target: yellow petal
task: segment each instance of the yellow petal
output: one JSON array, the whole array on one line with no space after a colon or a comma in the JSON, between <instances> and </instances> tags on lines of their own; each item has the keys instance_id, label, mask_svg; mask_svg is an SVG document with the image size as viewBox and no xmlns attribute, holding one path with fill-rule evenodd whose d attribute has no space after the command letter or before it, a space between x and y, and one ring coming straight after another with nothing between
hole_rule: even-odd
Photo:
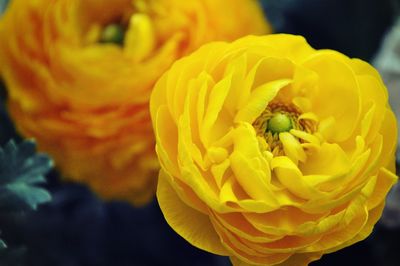
<instances>
[{"instance_id":1,"label":"yellow petal","mask_svg":"<svg viewBox=\"0 0 400 266\"><path fill-rule=\"evenodd\" d=\"M258 40L251 43L258 44L263 44L268 43L269 46L273 47L278 50L277 52L283 57L288 58L295 62L302 62L316 51L311 47L308 44L304 37L300 36L285 34L274 34L265 36Z\"/></svg>"},{"instance_id":2,"label":"yellow petal","mask_svg":"<svg viewBox=\"0 0 400 266\"><path fill-rule=\"evenodd\" d=\"M364 105L363 109L367 110L362 126L362 134L367 142L370 142L377 133L381 127L385 113L385 110L387 107L388 98L386 89L382 83L377 79L371 76L362 75L357 77L357 79L361 89L361 94L363 99Z\"/></svg>"},{"instance_id":3,"label":"yellow petal","mask_svg":"<svg viewBox=\"0 0 400 266\"><path fill-rule=\"evenodd\" d=\"M305 248L305 251L310 252L317 252L322 251L333 248L339 246L355 237L363 228L367 221L368 217L368 212L366 206L364 206L365 198L361 197L357 197L357 198L353 200L347 208L343 217L341 221L342 226L337 228L337 230L334 230L330 233L324 234L320 241L309 247Z\"/></svg>"},{"instance_id":4,"label":"yellow petal","mask_svg":"<svg viewBox=\"0 0 400 266\"><path fill-rule=\"evenodd\" d=\"M396 175L385 168L381 168L378 173L377 182L371 196L369 197L367 202L368 206L369 211L370 210L374 208L382 202L393 185L397 182L398 178Z\"/></svg>"},{"instance_id":5,"label":"yellow petal","mask_svg":"<svg viewBox=\"0 0 400 266\"><path fill-rule=\"evenodd\" d=\"M210 136L212 127L217 120L223 107L223 105L231 87L232 76L228 76L223 79L216 84L212 89L208 99L208 103L204 117L203 122L200 128L200 136L205 146L208 147L210 144Z\"/></svg>"},{"instance_id":6,"label":"yellow petal","mask_svg":"<svg viewBox=\"0 0 400 266\"><path fill-rule=\"evenodd\" d=\"M177 176L179 172L177 168L177 160L176 160L178 152L177 149L177 144L178 140L176 139L177 133L177 129L169 112L167 107L164 105L157 110L153 110L154 112L153 122L156 129L156 138L157 142L156 149L160 162L170 173Z\"/></svg>"},{"instance_id":7,"label":"yellow petal","mask_svg":"<svg viewBox=\"0 0 400 266\"><path fill-rule=\"evenodd\" d=\"M233 58L231 60L227 66L225 72L225 76L232 76L231 88L226 99L224 107L233 115L235 114L240 105L238 104L244 100L243 93L248 93L248 91L244 92L244 89L246 85L245 82L247 72L248 64L247 53L242 53L244 54L240 54ZM248 97L248 95L245 96Z\"/></svg>"},{"instance_id":8,"label":"yellow petal","mask_svg":"<svg viewBox=\"0 0 400 266\"><path fill-rule=\"evenodd\" d=\"M379 88L385 94L384 99L388 99L388 93L386 89L385 88L384 83L378 71L372 66L368 63L362 60L356 58L352 58L351 61L351 65L356 74L360 76L370 76L375 78L381 85Z\"/></svg>"},{"instance_id":9,"label":"yellow petal","mask_svg":"<svg viewBox=\"0 0 400 266\"><path fill-rule=\"evenodd\" d=\"M297 165L298 161L305 162L307 158L307 156L298 140L291 134L287 132L283 132L279 134L279 139L282 143L285 154L287 156Z\"/></svg>"},{"instance_id":10,"label":"yellow petal","mask_svg":"<svg viewBox=\"0 0 400 266\"><path fill-rule=\"evenodd\" d=\"M265 109L269 103L277 94L282 88L288 85L291 81L288 79L281 79L283 80L278 80L267 83L262 85L251 92L249 99L247 103L243 108L239 110L235 117L234 121L235 123L240 122L246 122L252 124L255 120Z\"/></svg>"},{"instance_id":11,"label":"yellow petal","mask_svg":"<svg viewBox=\"0 0 400 266\"><path fill-rule=\"evenodd\" d=\"M191 103L189 104L193 104L197 109L197 125L198 131L203 123L205 111L207 107L206 105L207 97L209 96L209 92L214 85L214 81L212 77L208 74L205 72L201 72L197 80L199 82L198 87L199 92L198 95L197 104Z\"/></svg>"},{"instance_id":12,"label":"yellow petal","mask_svg":"<svg viewBox=\"0 0 400 266\"><path fill-rule=\"evenodd\" d=\"M373 209L369 211L368 218L367 222L366 223L361 230L356 236L349 240L333 248L326 250L327 253L336 252L336 251L346 247L363 240L371 234L374 226L377 222L381 216L384 208L384 202L381 202L378 206Z\"/></svg>"},{"instance_id":13,"label":"yellow petal","mask_svg":"<svg viewBox=\"0 0 400 266\"><path fill-rule=\"evenodd\" d=\"M321 119L331 116L335 116L336 127L341 130L335 130L334 135L330 141L339 142L347 140L357 126L360 118L361 107L360 98L360 88L353 71L350 66L340 61L328 51L318 51L303 64L317 73L319 77L319 89L317 94L313 96L313 112ZM338 106L338 102L343 103Z\"/></svg>"},{"instance_id":14,"label":"yellow petal","mask_svg":"<svg viewBox=\"0 0 400 266\"><path fill-rule=\"evenodd\" d=\"M235 235L230 232L225 228L217 221L214 219L211 220L217 231L217 232L223 241L224 246L235 256L242 261L246 263L257 265L266 265L275 264L283 261L288 258L290 254L282 254L277 253L269 254L264 254L256 251L243 244L239 238Z\"/></svg>"},{"instance_id":15,"label":"yellow petal","mask_svg":"<svg viewBox=\"0 0 400 266\"><path fill-rule=\"evenodd\" d=\"M228 211L231 212L233 211L238 212L244 211L245 212L251 212L260 213L269 212L278 209L280 206L276 204L272 204L264 200L245 199L249 197L243 190L240 186L237 181L232 179L233 178L228 178L226 182L223 185L220 192L220 202L225 205L224 213Z\"/></svg>"},{"instance_id":16,"label":"yellow petal","mask_svg":"<svg viewBox=\"0 0 400 266\"><path fill-rule=\"evenodd\" d=\"M290 133L292 135L303 141L302 146L312 147L317 150L320 146L320 140L314 135L300 130L292 129L291 128Z\"/></svg>"},{"instance_id":17,"label":"yellow petal","mask_svg":"<svg viewBox=\"0 0 400 266\"><path fill-rule=\"evenodd\" d=\"M333 116L329 116L326 118L321 119L318 125L317 133L321 136L323 140L328 140L333 138L335 134L336 128L337 130L336 124L336 120Z\"/></svg>"},{"instance_id":18,"label":"yellow petal","mask_svg":"<svg viewBox=\"0 0 400 266\"><path fill-rule=\"evenodd\" d=\"M218 164L213 164L211 167L211 171L219 188L223 187L222 186L225 182L227 177L226 172L230 165L230 161L231 160L227 159L222 162Z\"/></svg>"},{"instance_id":19,"label":"yellow petal","mask_svg":"<svg viewBox=\"0 0 400 266\"><path fill-rule=\"evenodd\" d=\"M318 92L318 77L317 73L301 65L296 65L293 81L293 90L296 91L295 97L293 99L293 103L299 107L303 113L309 111L312 106L310 99L314 95Z\"/></svg>"},{"instance_id":20,"label":"yellow petal","mask_svg":"<svg viewBox=\"0 0 400 266\"><path fill-rule=\"evenodd\" d=\"M252 225L259 230L265 233L268 233L272 235L281 236L282 239L286 235L299 235L303 232L301 232L297 229L305 224L323 219L327 214L326 212L318 214L308 214L297 208L288 206L287 207L278 209L267 213L244 213L243 215L248 221ZM315 223L312 225L315 226Z\"/></svg>"},{"instance_id":21,"label":"yellow petal","mask_svg":"<svg viewBox=\"0 0 400 266\"><path fill-rule=\"evenodd\" d=\"M230 231L237 235L241 238L248 240L255 243L267 243L281 239L283 236L268 234L262 232L258 230L243 217L243 214L239 213L228 213L224 214L218 213L214 213L214 217L219 223Z\"/></svg>"},{"instance_id":22,"label":"yellow petal","mask_svg":"<svg viewBox=\"0 0 400 266\"><path fill-rule=\"evenodd\" d=\"M290 254L291 252L295 252L303 249L315 243L320 240L321 236L317 235L309 236L305 237L294 235L285 235L282 239L269 243L253 243L244 239L240 239L245 245L260 253L275 254L283 253Z\"/></svg>"},{"instance_id":23,"label":"yellow petal","mask_svg":"<svg viewBox=\"0 0 400 266\"><path fill-rule=\"evenodd\" d=\"M284 262L280 264L274 265L277 266L307 266L312 262L318 260L322 257L323 253L296 253L298 254L293 254L289 259Z\"/></svg>"},{"instance_id":24,"label":"yellow petal","mask_svg":"<svg viewBox=\"0 0 400 266\"><path fill-rule=\"evenodd\" d=\"M276 200L268 184L270 177L269 172L269 168L265 169L256 169L259 168L257 158L252 160L247 159L244 155L237 151L232 153L230 158L232 170L237 181L248 194L252 199L265 201L271 204L277 204Z\"/></svg>"},{"instance_id":25,"label":"yellow petal","mask_svg":"<svg viewBox=\"0 0 400 266\"><path fill-rule=\"evenodd\" d=\"M143 60L150 55L156 44L156 39L151 19L147 15L138 13L133 15L130 20L129 28L126 34L124 44L124 51L128 57L132 58L134 62L139 62Z\"/></svg>"},{"instance_id":26,"label":"yellow petal","mask_svg":"<svg viewBox=\"0 0 400 266\"><path fill-rule=\"evenodd\" d=\"M270 173L269 164L260 151L254 129L248 124L244 124L235 129L234 140L234 150L230 157L231 167L235 177L238 182L249 195L253 199L265 201L269 204L276 205L277 201L272 193L269 183L271 178Z\"/></svg>"},{"instance_id":27,"label":"yellow petal","mask_svg":"<svg viewBox=\"0 0 400 266\"><path fill-rule=\"evenodd\" d=\"M304 175L311 175L315 174L328 175L334 175L343 174L350 171L351 167L351 163L348 157L344 152L340 146L336 144L323 143L319 149L313 153L308 155L307 162L299 166L301 170Z\"/></svg>"},{"instance_id":28,"label":"yellow petal","mask_svg":"<svg viewBox=\"0 0 400 266\"><path fill-rule=\"evenodd\" d=\"M381 133L384 141L383 142L382 151L381 153L380 164L384 166L389 166L389 165L393 160L394 155L397 144L397 138L398 134L396 126L397 122L396 118L391 110L387 109L386 110L385 117L380 130Z\"/></svg>"},{"instance_id":29,"label":"yellow petal","mask_svg":"<svg viewBox=\"0 0 400 266\"><path fill-rule=\"evenodd\" d=\"M157 196L160 207L168 224L180 235L193 245L206 251L225 256L229 254L222 245L220 240L211 223L208 216L201 213L189 207L184 203L180 199L167 180L161 176L158 183L157 192Z\"/></svg>"},{"instance_id":30,"label":"yellow petal","mask_svg":"<svg viewBox=\"0 0 400 266\"><path fill-rule=\"evenodd\" d=\"M319 191L313 187L308 184L304 179L303 175L299 169L288 157L283 156L279 156L272 159L271 167L279 181L293 194L301 198L306 199L310 199L324 196L326 193Z\"/></svg>"}]
</instances>

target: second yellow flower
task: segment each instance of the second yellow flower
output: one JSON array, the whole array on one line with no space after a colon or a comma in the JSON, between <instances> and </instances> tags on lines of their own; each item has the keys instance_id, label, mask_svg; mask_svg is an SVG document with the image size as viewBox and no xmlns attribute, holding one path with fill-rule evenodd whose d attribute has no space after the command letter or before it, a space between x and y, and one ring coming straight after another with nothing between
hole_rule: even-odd
<instances>
[{"instance_id":1,"label":"second yellow flower","mask_svg":"<svg viewBox=\"0 0 400 266\"><path fill-rule=\"evenodd\" d=\"M270 32L257 1L247 0L222 1L218 0L185 1L179 0L119 0L113 1L13 0L0 23L0 48L1 74L7 85L9 94L9 110L19 131L25 136L37 139L39 148L51 154L64 175L68 178L89 184L100 196L107 198L127 199L138 205L147 201L153 196L158 165L154 152L154 140L148 110L148 102L151 89L158 78L174 61L205 43L214 40L231 40L247 34L264 34Z\"/></svg>"}]
</instances>

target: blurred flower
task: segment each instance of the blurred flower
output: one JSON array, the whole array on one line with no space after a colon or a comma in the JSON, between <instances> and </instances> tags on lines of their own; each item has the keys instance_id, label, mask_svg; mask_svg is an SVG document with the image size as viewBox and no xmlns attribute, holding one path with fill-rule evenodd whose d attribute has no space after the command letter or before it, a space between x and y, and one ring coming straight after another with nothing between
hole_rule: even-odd
<instances>
[{"instance_id":1,"label":"blurred flower","mask_svg":"<svg viewBox=\"0 0 400 266\"><path fill-rule=\"evenodd\" d=\"M149 96L156 79L178 58L187 54L199 46L212 40L231 40L247 34L264 34L270 31L256 0L236 0L228 2L219 0L184 1L178 0L151 0L81 1L13 0L7 10L0 24L0 67L9 92L9 109L18 129L23 135L36 138L40 149L50 153L65 176L76 181L87 183L96 192L104 198L126 199L137 204L146 203L154 194L158 164L154 151L154 141L148 109Z\"/></svg>"},{"instance_id":2,"label":"blurred flower","mask_svg":"<svg viewBox=\"0 0 400 266\"><path fill-rule=\"evenodd\" d=\"M221 255L230 255L234 265L305 265L327 253L333 252L366 238L381 215L386 194L398 178L394 173L394 156L397 134L395 117L388 106L387 91L378 73L368 64L358 59L351 59L333 50L313 50L302 37L290 35L272 35L263 37L248 36L230 44L221 42L205 45L190 56L176 62L156 84L150 102L151 114L157 142L156 149L161 165L157 194L159 203L166 219L175 231L197 247Z\"/></svg>"}]
</instances>

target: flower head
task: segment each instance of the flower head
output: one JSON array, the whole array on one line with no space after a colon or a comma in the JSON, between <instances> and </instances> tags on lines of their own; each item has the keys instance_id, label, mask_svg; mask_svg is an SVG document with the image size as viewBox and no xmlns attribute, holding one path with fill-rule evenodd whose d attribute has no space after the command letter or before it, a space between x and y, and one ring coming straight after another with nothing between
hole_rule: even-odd
<instances>
[{"instance_id":1,"label":"flower head","mask_svg":"<svg viewBox=\"0 0 400 266\"><path fill-rule=\"evenodd\" d=\"M229 4L221 0L184 1L180 0L117 0L109 1L87 0L83 1L73 0L13 0L0 23L0 68L9 93L9 109L18 129L23 135L36 138L40 149L51 154L65 177L89 184L101 197L126 199L139 204L145 202L154 195L158 164L154 151L154 141L148 109L148 103L152 87L161 74L177 59L189 53L203 44L213 40L231 40L249 34L264 34L270 31L256 0L232 0Z\"/></svg>"},{"instance_id":2,"label":"flower head","mask_svg":"<svg viewBox=\"0 0 400 266\"><path fill-rule=\"evenodd\" d=\"M313 50L301 36L283 35L270 35L263 37L248 36L231 43L218 42L206 45L189 56L178 61L164 74L155 87L150 101L151 113L157 143L156 147L161 166L157 197L166 220L180 235L199 248L221 255L229 255L235 265L305 265L327 253L333 252L363 239L369 235L381 214L387 192L398 178L394 173L394 153L396 141L396 120L388 105L387 92L378 73L367 63L330 50Z\"/></svg>"}]
</instances>

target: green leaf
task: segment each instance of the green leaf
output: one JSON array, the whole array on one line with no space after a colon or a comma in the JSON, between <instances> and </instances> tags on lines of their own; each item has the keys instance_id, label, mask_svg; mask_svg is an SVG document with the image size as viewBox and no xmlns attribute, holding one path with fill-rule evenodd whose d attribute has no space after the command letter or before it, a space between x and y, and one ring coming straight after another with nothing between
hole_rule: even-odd
<instances>
[{"instance_id":1,"label":"green leaf","mask_svg":"<svg viewBox=\"0 0 400 266\"><path fill-rule=\"evenodd\" d=\"M0 238L0 250L1 250L7 247L7 246L4 241L3 242Z\"/></svg>"},{"instance_id":2,"label":"green leaf","mask_svg":"<svg viewBox=\"0 0 400 266\"><path fill-rule=\"evenodd\" d=\"M37 209L37 205L40 204L47 202L51 200L51 197L49 193L45 190L40 188L32 187L25 183L21 182L17 182L7 185L7 187L11 193L12 193L20 198L24 199L26 203L30 206L31 209Z\"/></svg>"},{"instance_id":3,"label":"green leaf","mask_svg":"<svg viewBox=\"0 0 400 266\"><path fill-rule=\"evenodd\" d=\"M8 4L8 0L0 0L0 17L1 15L5 10Z\"/></svg>"},{"instance_id":4,"label":"green leaf","mask_svg":"<svg viewBox=\"0 0 400 266\"><path fill-rule=\"evenodd\" d=\"M52 168L53 163L48 156L36 152L36 147L35 142L31 140L27 140L17 145L14 141L10 140L2 149L0 146L0 213L1 217L11 219L18 217L27 211L36 210L38 205L47 202L51 200L51 195L43 188L38 185L45 183L45 174ZM0 250L6 248L5 242L0 239Z\"/></svg>"}]
</instances>

